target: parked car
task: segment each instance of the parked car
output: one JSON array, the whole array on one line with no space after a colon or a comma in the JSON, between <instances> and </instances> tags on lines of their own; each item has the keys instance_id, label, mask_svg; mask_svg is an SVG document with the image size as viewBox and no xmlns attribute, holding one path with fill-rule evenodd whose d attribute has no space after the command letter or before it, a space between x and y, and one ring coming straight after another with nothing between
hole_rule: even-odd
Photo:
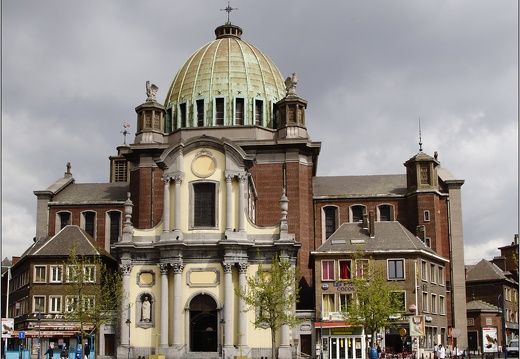
<instances>
[{"instance_id":1,"label":"parked car","mask_svg":"<svg viewBox=\"0 0 520 359\"><path fill-rule=\"evenodd\" d=\"M519 339L514 339L510 341L510 342L507 346L506 350L508 355L508 357L518 357L519 353Z\"/></svg>"}]
</instances>

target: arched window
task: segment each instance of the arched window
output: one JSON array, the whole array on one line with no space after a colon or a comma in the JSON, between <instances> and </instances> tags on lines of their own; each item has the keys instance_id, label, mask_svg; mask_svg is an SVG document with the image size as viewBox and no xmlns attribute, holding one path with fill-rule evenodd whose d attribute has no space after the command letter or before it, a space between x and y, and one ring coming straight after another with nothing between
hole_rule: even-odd
<instances>
[{"instance_id":1,"label":"arched window","mask_svg":"<svg viewBox=\"0 0 520 359\"><path fill-rule=\"evenodd\" d=\"M338 208L335 206L325 206L327 207L323 207L324 227L325 237L324 239L328 239L336 230L338 227Z\"/></svg>"},{"instance_id":2,"label":"arched window","mask_svg":"<svg viewBox=\"0 0 520 359\"><path fill-rule=\"evenodd\" d=\"M380 221L394 221L394 206L392 205L386 204L382 204L377 207L377 220Z\"/></svg>"},{"instance_id":3,"label":"arched window","mask_svg":"<svg viewBox=\"0 0 520 359\"><path fill-rule=\"evenodd\" d=\"M354 205L350 207L350 222L360 222L363 220L363 216L366 212L366 207L363 205Z\"/></svg>"}]
</instances>

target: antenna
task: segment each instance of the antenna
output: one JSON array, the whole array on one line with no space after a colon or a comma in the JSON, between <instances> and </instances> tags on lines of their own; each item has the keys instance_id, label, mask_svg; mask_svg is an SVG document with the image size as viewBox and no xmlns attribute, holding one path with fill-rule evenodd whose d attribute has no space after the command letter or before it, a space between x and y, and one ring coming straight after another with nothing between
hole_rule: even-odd
<instances>
[{"instance_id":1,"label":"antenna","mask_svg":"<svg viewBox=\"0 0 520 359\"><path fill-rule=\"evenodd\" d=\"M421 131L421 127L420 116L419 119L419 147L420 145L419 151L422 151L422 140Z\"/></svg>"},{"instance_id":2,"label":"antenna","mask_svg":"<svg viewBox=\"0 0 520 359\"><path fill-rule=\"evenodd\" d=\"M236 8L232 8L230 5L230 1L228 1L228 6L226 8L222 9L219 10L221 11L225 11L228 13L227 17L228 15L227 23L230 23L230 13L234 10L239 10Z\"/></svg>"},{"instance_id":3,"label":"antenna","mask_svg":"<svg viewBox=\"0 0 520 359\"><path fill-rule=\"evenodd\" d=\"M126 145L126 135L129 134L129 131L127 131L127 128L131 127L130 126L130 124L126 123L125 121L123 125L124 129L125 130L119 132L122 133L124 137L124 145Z\"/></svg>"}]
</instances>

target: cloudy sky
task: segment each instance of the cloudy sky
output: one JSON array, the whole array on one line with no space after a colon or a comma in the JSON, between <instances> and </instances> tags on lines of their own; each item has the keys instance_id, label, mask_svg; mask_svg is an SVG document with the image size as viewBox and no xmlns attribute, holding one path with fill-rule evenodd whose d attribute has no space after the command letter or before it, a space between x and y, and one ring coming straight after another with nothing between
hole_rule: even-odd
<instances>
[{"instance_id":1,"label":"cloudy sky","mask_svg":"<svg viewBox=\"0 0 520 359\"><path fill-rule=\"evenodd\" d=\"M322 142L318 175L404 174L403 163L419 151L419 117L424 151L431 155L438 150L440 163L459 179L463 179L463 211L466 264L499 255L498 247L510 244L518 228L518 2L514 0L442 0L428 1L406 0L379 1L331 0L325 2L305 0L233 0L231 22L243 28L243 40L256 46L273 60L284 77L296 72L299 78L298 94L308 101L307 126L313 140ZM109 179L109 157L123 141L121 132L124 121L135 129L136 116L134 108L145 101L145 82L149 80L159 86L158 101L162 102L177 71L191 53L214 39L214 29L227 20L225 0L76 1L60 0L33 1L2 1L2 258L19 255L30 245L35 234L36 198L32 191L45 189L64 174L67 162L71 162L74 177L78 183L105 182Z\"/></svg>"}]
</instances>

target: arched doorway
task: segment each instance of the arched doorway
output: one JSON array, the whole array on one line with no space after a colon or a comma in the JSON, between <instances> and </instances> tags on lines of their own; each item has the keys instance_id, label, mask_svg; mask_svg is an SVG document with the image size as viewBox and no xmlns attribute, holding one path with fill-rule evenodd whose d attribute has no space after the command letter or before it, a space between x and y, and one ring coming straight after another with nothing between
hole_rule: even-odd
<instances>
[{"instance_id":1,"label":"arched doorway","mask_svg":"<svg viewBox=\"0 0 520 359\"><path fill-rule=\"evenodd\" d=\"M193 352L217 352L218 339L217 312L217 305L215 301L211 296L204 294L200 294L193 298L190 303L190 339L191 337L190 350Z\"/></svg>"}]
</instances>

